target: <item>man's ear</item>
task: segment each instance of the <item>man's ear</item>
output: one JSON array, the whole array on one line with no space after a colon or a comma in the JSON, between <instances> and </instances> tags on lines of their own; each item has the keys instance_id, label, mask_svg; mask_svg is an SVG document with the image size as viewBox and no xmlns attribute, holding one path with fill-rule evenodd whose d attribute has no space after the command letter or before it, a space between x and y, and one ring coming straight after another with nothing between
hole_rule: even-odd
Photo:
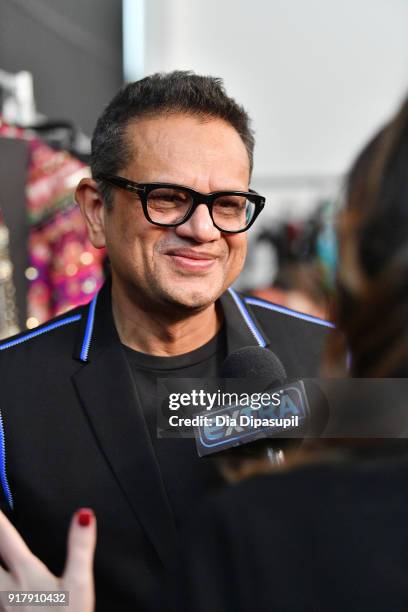
<instances>
[{"instance_id":1,"label":"man's ear","mask_svg":"<svg viewBox=\"0 0 408 612\"><path fill-rule=\"evenodd\" d=\"M99 248L106 246L105 231L105 216L106 212L103 201L95 180L88 178L83 178L76 188L75 197L76 202L78 203L87 226L88 234L90 240L94 247Z\"/></svg>"}]
</instances>

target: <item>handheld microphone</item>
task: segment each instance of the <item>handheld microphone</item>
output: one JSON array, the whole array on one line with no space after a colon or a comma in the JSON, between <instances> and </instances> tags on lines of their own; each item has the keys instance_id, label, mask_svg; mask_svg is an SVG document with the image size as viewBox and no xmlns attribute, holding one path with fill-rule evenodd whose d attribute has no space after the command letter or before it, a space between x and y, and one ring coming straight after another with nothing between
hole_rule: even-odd
<instances>
[{"instance_id":1,"label":"handheld microphone","mask_svg":"<svg viewBox=\"0 0 408 612\"><path fill-rule=\"evenodd\" d=\"M222 379L242 379L247 386L251 386L255 379L269 381L262 394L269 392L271 400L255 410L251 405L242 406L235 404L218 408L206 417L206 422L195 428L196 443L199 456L209 455L234 449L245 445L247 447L236 449L236 453L251 454L252 449L266 443L276 453L290 445L299 444L306 435L315 437L320 434L327 422L327 401L319 388L310 381L288 381L285 369L279 358L270 349L257 347L244 347L229 355L222 366L221 375ZM312 417L310 409L310 402L314 408ZM233 380L230 385L234 387Z\"/></svg>"}]
</instances>

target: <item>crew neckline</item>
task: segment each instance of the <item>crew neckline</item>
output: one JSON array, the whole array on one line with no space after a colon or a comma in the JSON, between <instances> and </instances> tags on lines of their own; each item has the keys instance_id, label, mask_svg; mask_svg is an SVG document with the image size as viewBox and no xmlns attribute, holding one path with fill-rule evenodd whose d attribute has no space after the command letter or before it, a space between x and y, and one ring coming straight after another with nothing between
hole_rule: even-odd
<instances>
[{"instance_id":1,"label":"crew neckline","mask_svg":"<svg viewBox=\"0 0 408 612\"><path fill-rule=\"evenodd\" d=\"M122 347L126 355L136 367L143 369L156 370L170 370L179 369L188 366L194 366L210 358L217 353L221 348L225 346L226 338L225 325L222 326L216 335L203 345L193 350L183 354L174 356L159 356L147 354L133 349L122 343Z\"/></svg>"}]
</instances>

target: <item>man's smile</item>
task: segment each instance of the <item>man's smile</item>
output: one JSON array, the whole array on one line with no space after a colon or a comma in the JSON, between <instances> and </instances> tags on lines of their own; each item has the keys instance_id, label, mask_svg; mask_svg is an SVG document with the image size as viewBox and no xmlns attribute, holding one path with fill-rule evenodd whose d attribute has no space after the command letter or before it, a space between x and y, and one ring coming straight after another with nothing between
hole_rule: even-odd
<instances>
[{"instance_id":1,"label":"man's smile","mask_svg":"<svg viewBox=\"0 0 408 612\"><path fill-rule=\"evenodd\" d=\"M218 257L204 250L197 250L189 248L174 248L176 249L171 249L164 254L170 258L173 264L178 267L187 270L207 270L213 267L218 259Z\"/></svg>"}]
</instances>

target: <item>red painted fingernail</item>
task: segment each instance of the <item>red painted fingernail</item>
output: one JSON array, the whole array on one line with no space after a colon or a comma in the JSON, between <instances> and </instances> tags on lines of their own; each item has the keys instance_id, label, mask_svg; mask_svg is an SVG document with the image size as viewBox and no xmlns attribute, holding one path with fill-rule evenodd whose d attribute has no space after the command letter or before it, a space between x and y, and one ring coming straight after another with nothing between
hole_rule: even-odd
<instances>
[{"instance_id":1,"label":"red painted fingernail","mask_svg":"<svg viewBox=\"0 0 408 612\"><path fill-rule=\"evenodd\" d=\"M93 513L92 510L84 508L85 509L80 509L77 513L77 521L80 526L85 527L89 526L91 522L93 517Z\"/></svg>"}]
</instances>

